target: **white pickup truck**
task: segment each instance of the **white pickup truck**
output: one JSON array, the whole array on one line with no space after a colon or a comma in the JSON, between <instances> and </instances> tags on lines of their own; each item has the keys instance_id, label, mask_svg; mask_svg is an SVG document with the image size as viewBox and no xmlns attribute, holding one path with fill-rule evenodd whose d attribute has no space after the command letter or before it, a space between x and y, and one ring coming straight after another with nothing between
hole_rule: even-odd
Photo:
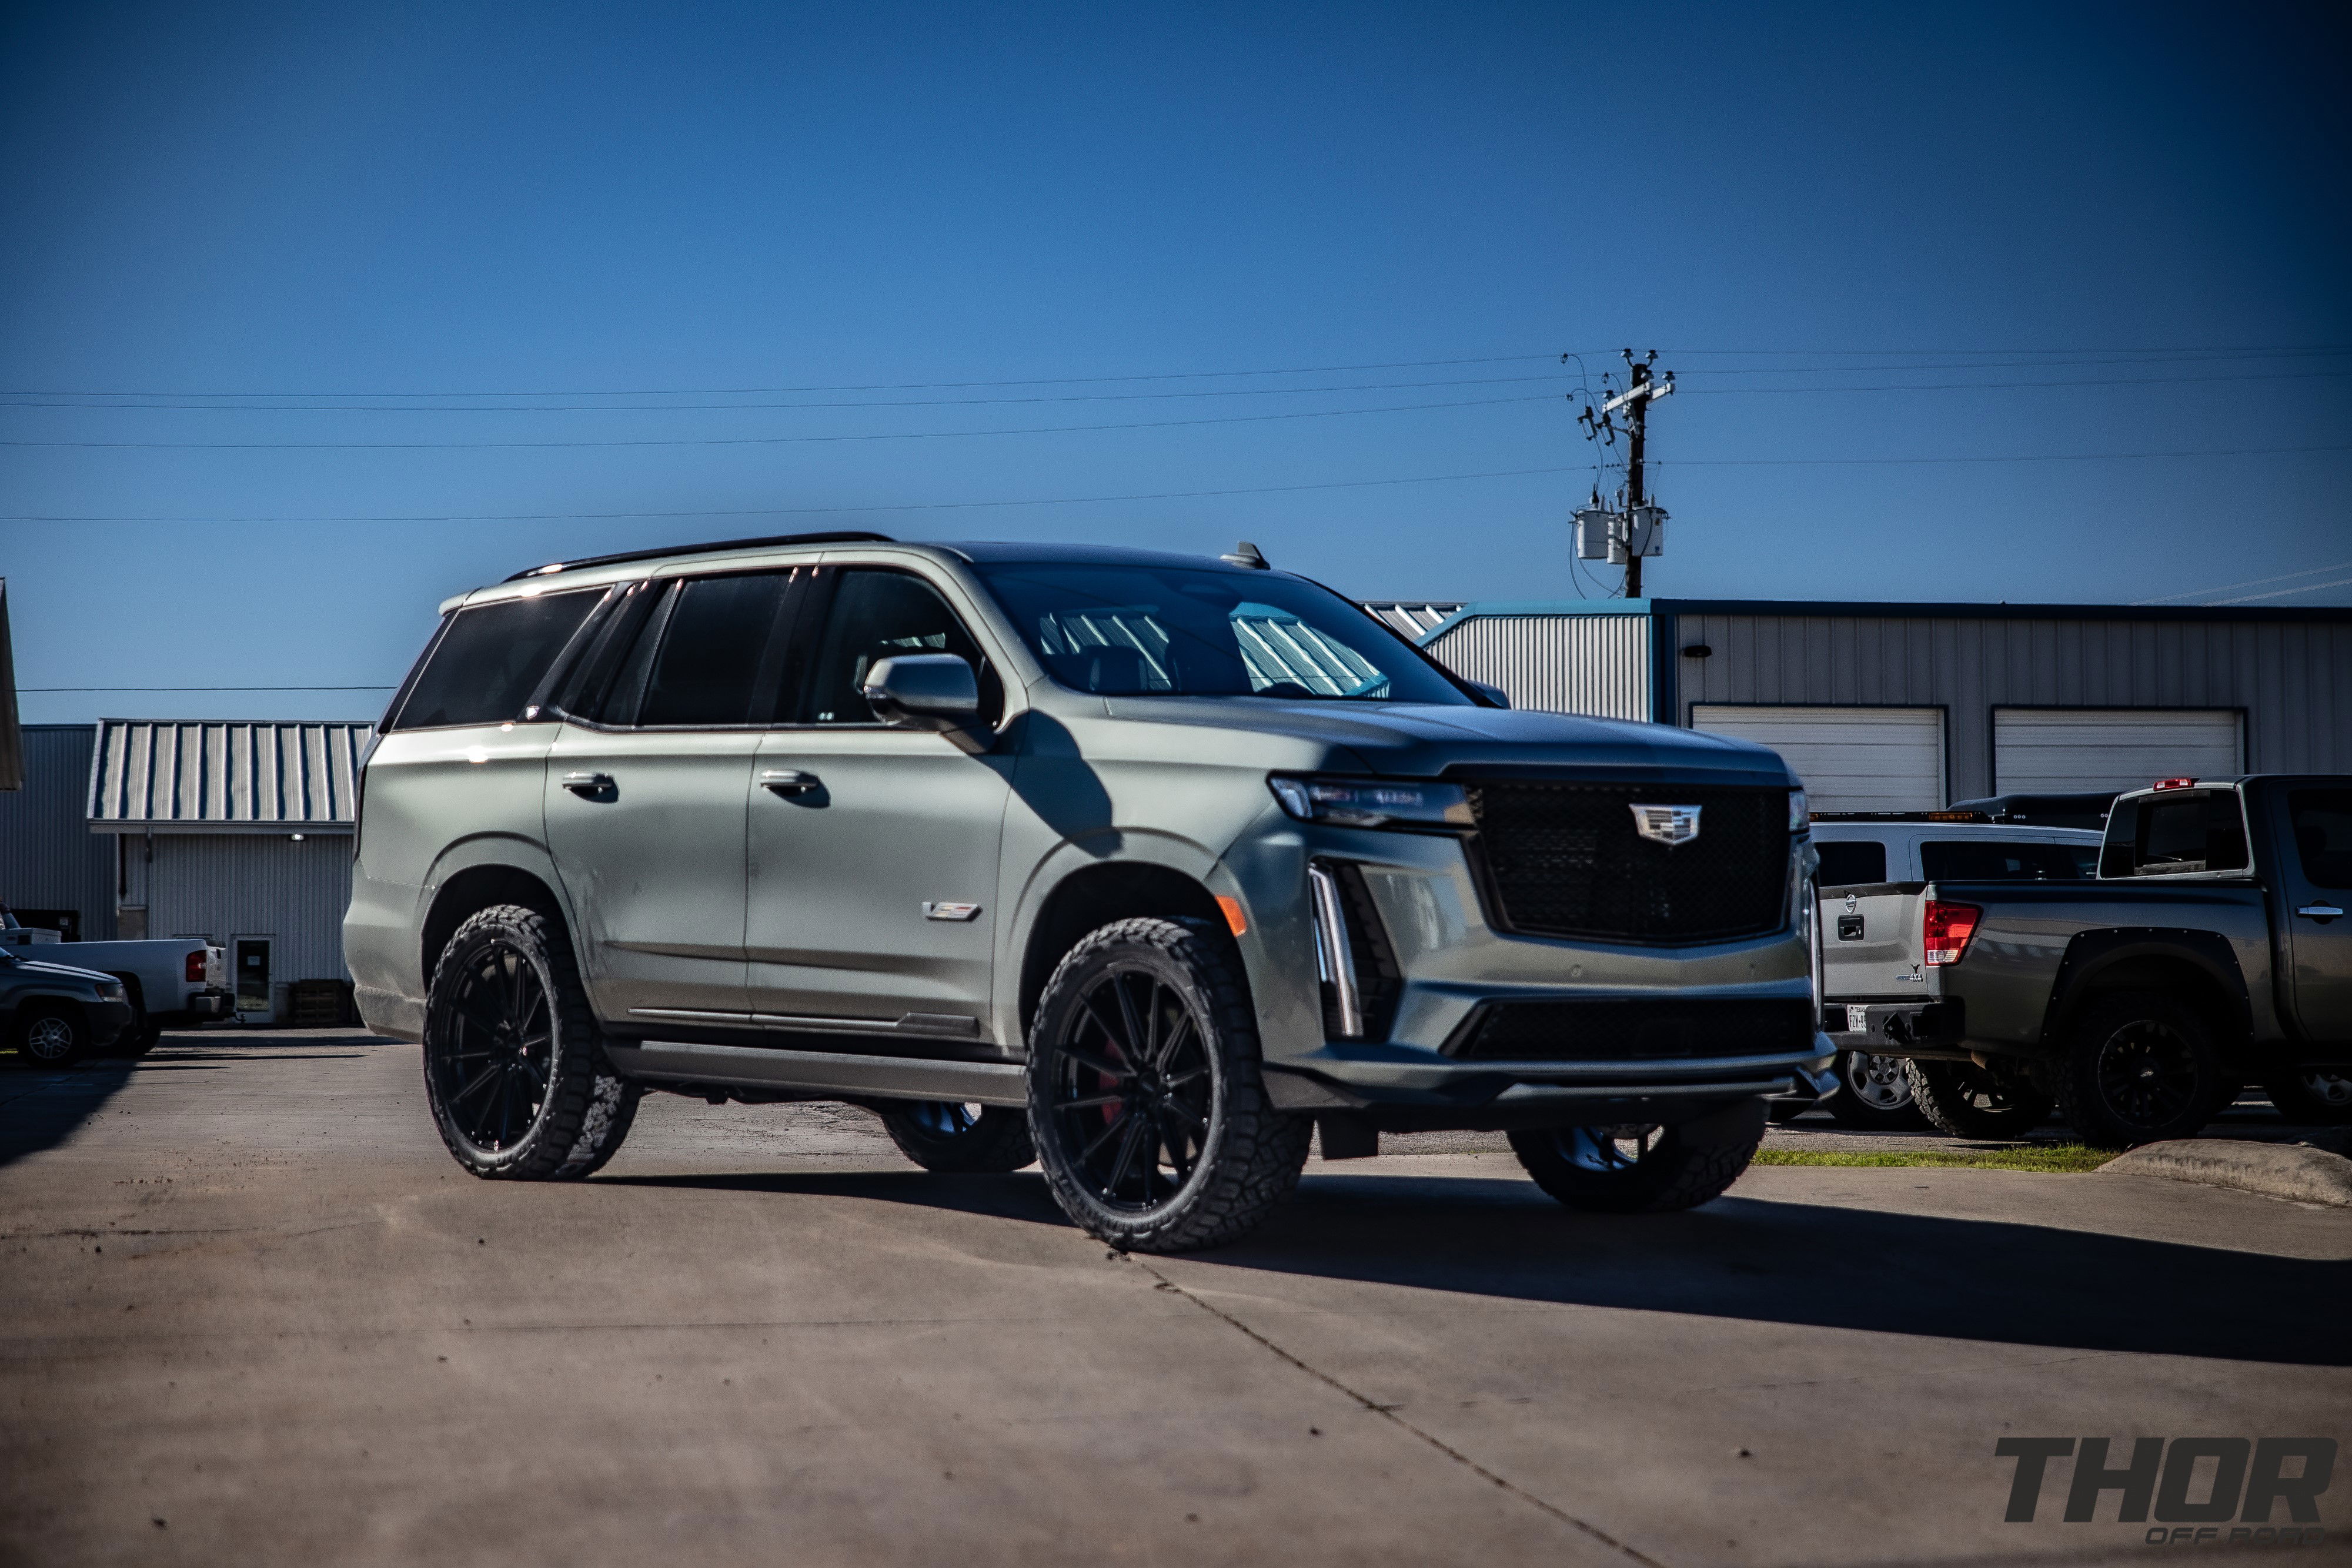
<instances>
[{"instance_id":1,"label":"white pickup truck","mask_svg":"<svg viewBox=\"0 0 2352 1568\"><path fill-rule=\"evenodd\" d=\"M113 976L123 983L133 1010L132 1018L110 1048L114 1054L139 1055L152 1048L163 1030L233 1015L236 998L226 986L224 949L197 938L63 943L58 932L21 925L11 912L0 905L0 946L31 957L30 948L42 947L39 958Z\"/></svg>"}]
</instances>

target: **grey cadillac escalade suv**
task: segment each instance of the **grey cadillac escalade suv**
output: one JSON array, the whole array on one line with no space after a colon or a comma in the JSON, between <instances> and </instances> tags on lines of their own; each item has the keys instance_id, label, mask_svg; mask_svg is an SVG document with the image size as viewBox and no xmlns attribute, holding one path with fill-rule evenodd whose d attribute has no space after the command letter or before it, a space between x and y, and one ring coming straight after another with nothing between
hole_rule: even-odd
<instances>
[{"instance_id":1,"label":"grey cadillac escalade suv","mask_svg":"<svg viewBox=\"0 0 2352 1568\"><path fill-rule=\"evenodd\" d=\"M1326 1157L1373 1153L1381 1130L1500 1129L1542 1187L1573 1207L1664 1210L1706 1202L1741 1174L1762 1134L1765 1096L1825 1088L1809 819L1796 779L1769 750L1669 727L1511 711L1347 601L1242 549L1221 560L1091 547L901 544L876 535L828 533L553 564L452 600L366 760L346 953L371 1027L423 1045L429 1103L451 1154L481 1176L578 1178L612 1157L648 1088L740 1101L836 1100L871 1106L908 1156L933 1171L1013 1171L1036 1160L1072 1219L1115 1246L1163 1251L1230 1240L1295 1184L1319 1122Z\"/></svg>"}]
</instances>

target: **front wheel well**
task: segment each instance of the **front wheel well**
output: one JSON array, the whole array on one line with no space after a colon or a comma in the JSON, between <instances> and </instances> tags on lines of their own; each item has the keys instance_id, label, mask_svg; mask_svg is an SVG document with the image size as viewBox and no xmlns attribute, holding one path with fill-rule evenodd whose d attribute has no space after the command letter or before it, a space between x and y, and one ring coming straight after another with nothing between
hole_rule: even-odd
<instances>
[{"instance_id":1,"label":"front wheel well","mask_svg":"<svg viewBox=\"0 0 2352 1568\"><path fill-rule=\"evenodd\" d=\"M545 915L567 942L571 938L559 900L543 881L528 872L511 866L489 865L468 868L450 878L436 894L422 928L420 977L429 986L439 956L461 924L483 909L503 904L519 904Z\"/></svg>"},{"instance_id":2,"label":"front wheel well","mask_svg":"<svg viewBox=\"0 0 2352 1568\"><path fill-rule=\"evenodd\" d=\"M1167 867L1145 863L1118 862L1098 865L1069 875L1049 894L1030 931L1022 963L1019 996L1020 1024L1024 1040L1032 1025L1044 988L1060 961L1087 934L1120 919L1155 916L1210 921L1221 934L1228 928L1215 897L1197 880Z\"/></svg>"}]
</instances>

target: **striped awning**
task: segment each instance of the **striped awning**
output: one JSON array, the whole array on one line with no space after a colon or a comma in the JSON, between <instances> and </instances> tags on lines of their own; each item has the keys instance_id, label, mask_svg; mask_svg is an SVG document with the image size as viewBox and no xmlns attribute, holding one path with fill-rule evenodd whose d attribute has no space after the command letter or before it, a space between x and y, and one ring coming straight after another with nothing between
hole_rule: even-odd
<instances>
[{"instance_id":1,"label":"striped awning","mask_svg":"<svg viewBox=\"0 0 2352 1568\"><path fill-rule=\"evenodd\" d=\"M94 831L348 831L354 826L359 766L373 736L373 725L350 723L143 721L101 720L92 757L88 801L89 822Z\"/></svg>"}]
</instances>

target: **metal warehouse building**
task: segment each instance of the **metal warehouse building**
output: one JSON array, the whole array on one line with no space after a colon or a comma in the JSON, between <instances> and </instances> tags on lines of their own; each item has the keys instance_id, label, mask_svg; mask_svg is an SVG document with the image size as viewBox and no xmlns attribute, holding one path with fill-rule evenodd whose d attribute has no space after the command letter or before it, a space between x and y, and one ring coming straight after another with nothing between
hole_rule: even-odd
<instances>
[{"instance_id":1,"label":"metal warehouse building","mask_svg":"<svg viewBox=\"0 0 2352 1568\"><path fill-rule=\"evenodd\" d=\"M1501 687L1519 707L1663 722L1758 740L1781 752L1803 778L1821 810L1908 811L1998 793L2120 789L2168 776L2352 769L2352 611L1957 604L1869 604L1652 599L1583 602L1369 605L1460 674Z\"/></svg>"},{"instance_id":2,"label":"metal warehouse building","mask_svg":"<svg viewBox=\"0 0 2352 1568\"><path fill-rule=\"evenodd\" d=\"M26 788L0 797L0 894L26 923L58 926L86 939L202 936L227 948L243 1015L285 1017L289 987L303 981L345 982L340 925L349 901L358 766L373 731L367 724L104 721L96 726L26 727Z\"/></svg>"}]
</instances>

